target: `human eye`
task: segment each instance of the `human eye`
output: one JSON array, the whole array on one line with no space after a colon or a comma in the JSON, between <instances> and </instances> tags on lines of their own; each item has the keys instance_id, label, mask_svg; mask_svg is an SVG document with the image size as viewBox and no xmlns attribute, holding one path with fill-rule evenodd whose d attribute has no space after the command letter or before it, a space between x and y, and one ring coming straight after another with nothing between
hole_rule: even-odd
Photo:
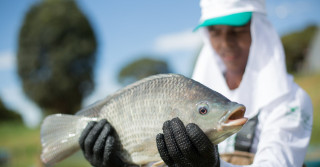
<instances>
[{"instance_id":1,"label":"human eye","mask_svg":"<svg viewBox=\"0 0 320 167\"><path fill-rule=\"evenodd\" d=\"M247 25L236 27L234 27L233 31L236 33L246 33L250 32L250 24L245 24Z\"/></svg>"},{"instance_id":2,"label":"human eye","mask_svg":"<svg viewBox=\"0 0 320 167\"><path fill-rule=\"evenodd\" d=\"M216 28L214 26L210 26L209 28L208 26L208 31L211 37L212 35L213 37L219 35L220 31Z\"/></svg>"},{"instance_id":3,"label":"human eye","mask_svg":"<svg viewBox=\"0 0 320 167\"><path fill-rule=\"evenodd\" d=\"M248 31L247 28L243 27L237 27L236 29L235 27L233 31L236 33L243 33Z\"/></svg>"}]
</instances>

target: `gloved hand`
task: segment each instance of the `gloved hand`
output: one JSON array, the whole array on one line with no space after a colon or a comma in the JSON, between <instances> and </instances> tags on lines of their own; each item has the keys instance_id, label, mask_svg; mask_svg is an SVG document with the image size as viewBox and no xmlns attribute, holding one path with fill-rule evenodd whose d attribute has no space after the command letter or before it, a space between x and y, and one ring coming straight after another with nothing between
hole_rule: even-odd
<instances>
[{"instance_id":1,"label":"gloved hand","mask_svg":"<svg viewBox=\"0 0 320 167\"><path fill-rule=\"evenodd\" d=\"M170 167L219 167L220 165L219 155L217 145L213 145L206 135L204 133L196 124L190 123L185 127L182 122L179 118L175 118L170 121L166 121L163 125L163 134L158 134L156 138L157 146L161 157L166 164Z\"/></svg>"},{"instance_id":2,"label":"gloved hand","mask_svg":"<svg viewBox=\"0 0 320 167\"><path fill-rule=\"evenodd\" d=\"M115 154L116 148L117 150L116 146L114 134L115 133L113 129L109 123L105 120L102 120L98 122L91 121L93 122L89 122L85 129L83 131L80 137L79 142L80 146L85 157L90 163L92 165L96 167L119 167L128 166Z\"/></svg>"}]
</instances>

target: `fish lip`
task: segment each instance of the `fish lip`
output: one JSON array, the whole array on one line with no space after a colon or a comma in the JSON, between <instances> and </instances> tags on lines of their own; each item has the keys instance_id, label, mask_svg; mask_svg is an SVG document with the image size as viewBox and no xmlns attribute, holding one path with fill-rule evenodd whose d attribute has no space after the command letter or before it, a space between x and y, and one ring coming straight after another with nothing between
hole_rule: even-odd
<instances>
[{"instance_id":1,"label":"fish lip","mask_svg":"<svg viewBox=\"0 0 320 167\"><path fill-rule=\"evenodd\" d=\"M227 112L230 114L226 114L224 117L224 118L221 123L221 127L226 127L239 126L243 126L247 121L249 119L244 117L246 107L242 105L237 105L237 106L234 110Z\"/></svg>"},{"instance_id":2,"label":"fish lip","mask_svg":"<svg viewBox=\"0 0 320 167\"><path fill-rule=\"evenodd\" d=\"M217 144L218 144L226 138L239 131L240 129L241 128L236 128L234 129L228 133L224 134L223 134L214 140L213 139L212 143ZM219 133L219 130L218 131Z\"/></svg>"}]
</instances>

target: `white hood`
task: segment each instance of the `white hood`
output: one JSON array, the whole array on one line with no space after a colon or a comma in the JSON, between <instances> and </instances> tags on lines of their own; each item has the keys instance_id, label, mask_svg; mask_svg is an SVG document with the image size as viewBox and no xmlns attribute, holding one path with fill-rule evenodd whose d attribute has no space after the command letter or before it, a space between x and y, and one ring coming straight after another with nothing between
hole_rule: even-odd
<instances>
[{"instance_id":1,"label":"white hood","mask_svg":"<svg viewBox=\"0 0 320 167\"><path fill-rule=\"evenodd\" d=\"M245 116L249 118L253 117L258 113L259 109L269 104L278 98L288 93L293 82L292 77L286 74L285 56L281 42L275 30L267 19L265 15L261 13L253 12L251 20L251 33L252 41L248 60L244 75L238 88L231 91L227 85L223 73L225 68L223 62L214 50L213 50L209 41L206 28L202 28L204 36L204 47L203 47L196 64L193 75L193 79L197 80L210 88L219 92L227 97L231 100L245 105L247 109Z\"/></svg>"}]
</instances>

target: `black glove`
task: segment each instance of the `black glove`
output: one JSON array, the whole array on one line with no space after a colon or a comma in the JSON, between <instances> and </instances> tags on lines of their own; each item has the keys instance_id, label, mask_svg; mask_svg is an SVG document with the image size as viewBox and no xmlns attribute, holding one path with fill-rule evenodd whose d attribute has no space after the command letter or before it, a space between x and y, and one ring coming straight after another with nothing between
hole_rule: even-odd
<instances>
[{"instance_id":1,"label":"black glove","mask_svg":"<svg viewBox=\"0 0 320 167\"><path fill-rule=\"evenodd\" d=\"M156 138L157 146L161 157L166 164L170 167L219 167L220 165L219 155L217 145L213 145L206 135L204 133L196 124L190 123L185 127L182 122L179 118L175 118L170 121L166 121L163 125L163 134L158 134Z\"/></svg>"},{"instance_id":2,"label":"black glove","mask_svg":"<svg viewBox=\"0 0 320 167\"><path fill-rule=\"evenodd\" d=\"M91 121L93 122L89 122L85 129L83 131L79 139L79 143L83 153L85 157L90 163L92 165L96 167L119 167L128 166L115 154L116 146L114 134L114 131L110 124L105 120L102 120L98 122Z\"/></svg>"}]
</instances>

